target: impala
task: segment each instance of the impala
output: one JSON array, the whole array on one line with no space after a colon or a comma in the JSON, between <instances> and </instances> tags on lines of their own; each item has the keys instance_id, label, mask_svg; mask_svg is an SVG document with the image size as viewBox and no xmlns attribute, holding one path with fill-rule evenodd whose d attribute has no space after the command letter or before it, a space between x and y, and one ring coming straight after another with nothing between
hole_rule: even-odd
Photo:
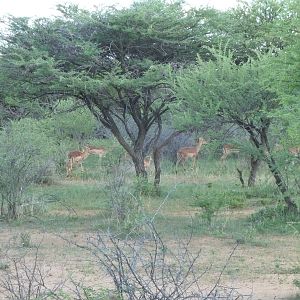
<instances>
[{"instance_id":1,"label":"impala","mask_svg":"<svg viewBox=\"0 0 300 300\"><path fill-rule=\"evenodd\" d=\"M151 164L152 158L151 156L148 156L144 158L144 168L147 169L149 168Z\"/></svg>"},{"instance_id":2,"label":"impala","mask_svg":"<svg viewBox=\"0 0 300 300\"><path fill-rule=\"evenodd\" d=\"M107 153L107 150L105 148L101 147L96 147L88 145L89 153L92 154L98 155L99 157L100 158Z\"/></svg>"},{"instance_id":3,"label":"impala","mask_svg":"<svg viewBox=\"0 0 300 300\"><path fill-rule=\"evenodd\" d=\"M144 168L146 169L150 167L152 161L152 157L150 156L146 156L144 159ZM124 156L124 160L127 161L131 161L132 163L132 159L130 155L126 152L125 152Z\"/></svg>"},{"instance_id":4,"label":"impala","mask_svg":"<svg viewBox=\"0 0 300 300\"><path fill-rule=\"evenodd\" d=\"M224 161L230 154L235 153L239 153L240 151L235 145L229 144L224 144L223 147L223 154L221 158L222 161Z\"/></svg>"},{"instance_id":5,"label":"impala","mask_svg":"<svg viewBox=\"0 0 300 300\"><path fill-rule=\"evenodd\" d=\"M189 158L193 159L193 167L195 167L196 159L197 156L200 150L203 145L208 143L205 139L201 138L200 137L197 141L196 145L193 147L186 147L180 148L177 152L177 156L176 169L178 165L178 164L184 162Z\"/></svg>"},{"instance_id":6,"label":"impala","mask_svg":"<svg viewBox=\"0 0 300 300\"><path fill-rule=\"evenodd\" d=\"M289 152L296 157L299 157L300 151L300 146L295 146L297 147L292 147L288 149Z\"/></svg>"},{"instance_id":7,"label":"impala","mask_svg":"<svg viewBox=\"0 0 300 300\"><path fill-rule=\"evenodd\" d=\"M70 175L73 168L74 163L80 164L82 170L83 170L82 161L88 157L90 149L87 147L82 151L72 151L68 153L68 157L67 168L67 176L69 176Z\"/></svg>"}]
</instances>

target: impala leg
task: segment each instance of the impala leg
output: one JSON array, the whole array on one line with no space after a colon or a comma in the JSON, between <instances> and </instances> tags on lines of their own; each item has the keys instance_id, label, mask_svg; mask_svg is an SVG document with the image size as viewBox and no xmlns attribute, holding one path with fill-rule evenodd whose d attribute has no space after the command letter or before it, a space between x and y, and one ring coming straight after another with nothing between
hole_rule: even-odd
<instances>
[{"instance_id":1,"label":"impala leg","mask_svg":"<svg viewBox=\"0 0 300 300\"><path fill-rule=\"evenodd\" d=\"M67 176L69 176L71 173L73 165L71 160L68 160L66 168L67 172Z\"/></svg>"},{"instance_id":2,"label":"impala leg","mask_svg":"<svg viewBox=\"0 0 300 300\"><path fill-rule=\"evenodd\" d=\"M221 158L221 161L224 162L224 161L227 157L228 154L224 153Z\"/></svg>"},{"instance_id":3,"label":"impala leg","mask_svg":"<svg viewBox=\"0 0 300 300\"><path fill-rule=\"evenodd\" d=\"M182 165L185 172L186 169L186 165L187 159L185 158L182 159Z\"/></svg>"},{"instance_id":4,"label":"impala leg","mask_svg":"<svg viewBox=\"0 0 300 300\"><path fill-rule=\"evenodd\" d=\"M193 169L195 169L196 161L196 157L194 157L193 160Z\"/></svg>"},{"instance_id":5,"label":"impala leg","mask_svg":"<svg viewBox=\"0 0 300 300\"><path fill-rule=\"evenodd\" d=\"M177 159L175 168L175 172L177 175L178 166L181 160L181 157L179 153L177 153Z\"/></svg>"},{"instance_id":6,"label":"impala leg","mask_svg":"<svg viewBox=\"0 0 300 300\"><path fill-rule=\"evenodd\" d=\"M177 159L175 167L175 172L177 175L179 161Z\"/></svg>"},{"instance_id":7,"label":"impala leg","mask_svg":"<svg viewBox=\"0 0 300 300\"><path fill-rule=\"evenodd\" d=\"M80 162L81 171L84 172L84 168L83 167L82 162Z\"/></svg>"}]
</instances>

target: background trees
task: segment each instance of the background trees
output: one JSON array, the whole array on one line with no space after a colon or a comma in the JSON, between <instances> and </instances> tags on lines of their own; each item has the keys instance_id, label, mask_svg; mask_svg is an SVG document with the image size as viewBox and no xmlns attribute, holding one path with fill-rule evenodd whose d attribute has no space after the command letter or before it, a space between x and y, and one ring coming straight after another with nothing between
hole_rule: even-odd
<instances>
[{"instance_id":1,"label":"background trees","mask_svg":"<svg viewBox=\"0 0 300 300\"><path fill-rule=\"evenodd\" d=\"M156 183L160 182L159 152L168 140L159 141L164 123L174 127L173 120L183 120L184 129L191 130L209 123L212 130L218 131L221 123L233 123L249 133L253 147L252 160L252 173L249 179L249 186L255 181L255 171L261 157L265 155L265 148L270 152L271 147L265 136L273 119L268 111L281 116L280 103L287 108L287 96L280 102L278 95L296 93L282 84L276 89L266 78L271 78L271 71L265 64L272 64L281 49L291 49L288 53L296 53L297 45L293 45L297 30L297 16L296 3L273 0L255 1L251 4L241 3L237 9L223 12L208 8L186 10L180 1L171 3L160 0L150 0L135 3L129 8L119 10L111 8L100 11L84 11L75 6L57 6L61 16L51 19L9 18L8 31L2 34L0 66L0 104L3 109L1 117L4 124L8 119L25 117L43 118L45 114L57 112L57 107L63 101L71 101L75 108L82 105L87 107L96 120L109 130L131 157L134 163L136 175L147 177L143 161L151 148L155 149L156 165ZM220 44L231 52L230 56L219 56L208 49L217 48ZM176 92L171 89L172 80L181 69L193 70L184 73L175 88ZM257 58L269 51L274 54L270 57L256 62ZM295 116L294 124L287 129L296 133L297 124ZM179 98L189 100L186 106L180 104ZM198 65L194 67L197 54L199 58ZM284 185L280 174L280 187Z\"/></svg>"},{"instance_id":2,"label":"background trees","mask_svg":"<svg viewBox=\"0 0 300 300\"><path fill-rule=\"evenodd\" d=\"M133 159L137 175L147 176L143 164L146 150L157 141L160 134L162 118L174 98L165 81L165 76L170 68L176 69L178 63L188 63L200 51L204 57L210 53L201 47L210 43L207 38L212 30L211 20L207 18L214 15L214 10L210 9L184 11L181 2L169 3L158 0L133 3L129 9L88 12L74 7L58 6L62 16L53 20L40 19L31 24L25 19L12 18L9 25L10 31L3 39L1 66L9 85L3 85L4 98L21 98L32 106L52 108L53 103L65 98L70 97L85 104L96 118L100 122L109 129ZM157 125L156 133L146 143L149 130ZM125 129L127 136L122 136L121 129Z\"/></svg>"},{"instance_id":3,"label":"background trees","mask_svg":"<svg viewBox=\"0 0 300 300\"><path fill-rule=\"evenodd\" d=\"M279 101L278 96L271 88L266 85L264 80L271 56L255 60L249 60L242 65L237 66L232 55L225 55L218 51L211 51L214 55L214 60L207 62L198 57L198 64L182 72L175 82L174 88L176 95L181 98L183 107L190 110L190 114L194 115L193 120L186 120L193 123L189 126L199 123L203 126L210 124L212 120L219 119L221 123L233 124L239 127L247 133L251 143L249 146L252 150L250 150L252 167L248 183L250 186L254 183L258 164L261 159L265 161L273 175L278 186L287 204L290 209L295 209L296 205L288 193L288 187L272 155L272 147L269 136L270 127L274 119L270 116L270 112L279 107Z\"/></svg>"}]
</instances>

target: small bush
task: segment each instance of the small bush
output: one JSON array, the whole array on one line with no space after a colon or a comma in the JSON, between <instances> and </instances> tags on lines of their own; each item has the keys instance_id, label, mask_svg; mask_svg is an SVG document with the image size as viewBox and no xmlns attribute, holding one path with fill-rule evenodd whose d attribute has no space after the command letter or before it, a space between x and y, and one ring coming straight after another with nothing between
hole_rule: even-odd
<instances>
[{"instance_id":1,"label":"small bush","mask_svg":"<svg viewBox=\"0 0 300 300\"><path fill-rule=\"evenodd\" d=\"M145 178L136 178L136 180L133 186L134 194L135 195L138 197L147 196L154 196L152 197L158 196L159 192L157 188L155 188L153 184L149 183L147 179Z\"/></svg>"},{"instance_id":2,"label":"small bush","mask_svg":"<svg viewBox=\"0 0 300 300\"><path fill-rule=\"evenodd\" d=\"M211 185L209 185L205 191L198 191L194 197L196 200L194 203L194 205L203 209L202 217L206 219L210 225L211 224L212 218L220 209L225 208L238 208L243 206L245 202L246 198L244 192L240 190L216 190L211 188Z\"/></svg>"},{"instance_id":3,"label":"small bush","mask_svg":"<svg viewBox=\"0 0 300 300\"><path fill-rule=\"evenodd\" d=\"M37 121L30 119L24 119L20 121L13 122L1 132L0 137L0 189L1 211L1 216L10 219L15 219L19 217L21 212L19 208L23 205L24 196L29 187L36 183L43 182L55 174L55 166L52 160L52 156L55 151L55 142L48 137L45 132L41 130Z\"/></svg>"},{"instance_id":4,"label":"small bush","mask_svg":"<svg viewBox=\"0 0 300 300\"><path fill-rule=\"evenodd\" d=\"M25 248L30 248L32 246L31 241L31 237L29 233L23 232L21 233L20 234L20 242L22 247Z\"/></svg>"},{"instance_id":5,"label":"small bush","mask_svg":"<svg viewBox=\"0 0 300 300\"><path fill-rule=\"evenodd\" d=\"M134 229L137 230L143 221L144 215L143 203L142 198L130 192L130 189L128 185L126 185L126 171L119 169L119 171L115 172L109 179L106 189L108 195L107 200L108 198L107 206L110 213L113 224L115 224L119 230L129 232Z\"/></svg>"},{"instance_id":6,"label":"small bush","mask_svg":"<svg viewBox=\"0 0 300 300\"><path fill-rule=\"evenodd\" d=\"M1 270L5 270L9 269L9 264L7 262L1 261L0 262L0 272Z\"/></svg>"},{"instance_id":7,"label":"small bush","mask_svg":"<svg viewBox=\"0 0 300 300\"><path fill-rule=\"evenodd\" d=\"M245 195L247 199L252 198L262 198L269 199L269 198L278 196L278 189L273 185L263 184L265 185L257 185L253 187L248 187L250 188L245 189Z\"/></svg>"},{"instance_id":8,"label":"small bush","mask_svg":"<svg viewBox=\"0 0 300 300\"><path fill-rule=\"evenodd\" d=\"M268 207L262 209L258 212L251 215L249 219L258 230L262 232L267 231L278 231L282 233L291 232L291 231L296 234L299 234L300 230L300 213L291 213L287 210L285 205L280 204L276 206Z\"/></svg>"}]
</instances>

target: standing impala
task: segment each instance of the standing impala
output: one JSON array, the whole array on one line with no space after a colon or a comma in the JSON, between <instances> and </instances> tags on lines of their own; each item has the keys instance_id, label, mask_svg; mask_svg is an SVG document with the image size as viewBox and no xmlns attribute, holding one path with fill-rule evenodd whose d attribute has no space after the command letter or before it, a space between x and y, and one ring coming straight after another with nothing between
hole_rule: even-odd
<instances>
[{"instance_id":1,"label":"standing impala","mask_svg":"<svg viewBox=\"0 0 300 300\"><path fill-rule=\"evenodd\" d=\"M197 141L196 145L193 147L185 147L181 148L177 151L177 155L176 170L178 165L178 164L184 162L189 158L193 159L193 168L195 167L196 159L197 156L200 150L203 145L208 143L206 140L201 137L197 140Z\"/></svg>"},{"instance_id":2,"label":"standing impala","mask_svg":"<svg viewBox=\"0 0 300 300\"><path fill-rule=\"evenodd\" d=\"M223 154L221 158L222 161L224 161L230 154L235 153L239 153L240 151L237 147L237 146L230 144L224 144L223 147Z\"/></svg>"},{"instance_id":3,"label":"standing impala","mask_svg":"<svg viewBox=\"0 0 300 300\"><path fill-rule=\"evenodd\" d=\"M89 151L90 151L88 147L87 147L83 150L85 151L77 151L79 150L69 152L68 155L68 160L66 170L67 168L67 176L69 176L70 175L73 168L74 163L76 163L80 164L82 170L83 170L82 161L87 158L88 154L89 156Z\"/></svg>"},{"instance_id":4,"label":"standing impala","mask_svg":"<svg viewBox=\"0 0 300 300\"><path fill-rule=\"evenodd\" d=\"M107 150L105 148L101 147L96 147L88 145L87 147L88 147L90 155L91 154L95 154L99 156L99 158L100 158L107 153Z\"/></svg>"},{"instance_id":5,"label":"standing impala","mask_svg":"<svg viewBox=\"0 0 300 300\"><path fill-rule=\"evenodd\" d=\"M300 146L295 146L297 147L292 147L288 149L289 152L296 157L299 157L300 151Z\"/></svg>"}]
</instances>

